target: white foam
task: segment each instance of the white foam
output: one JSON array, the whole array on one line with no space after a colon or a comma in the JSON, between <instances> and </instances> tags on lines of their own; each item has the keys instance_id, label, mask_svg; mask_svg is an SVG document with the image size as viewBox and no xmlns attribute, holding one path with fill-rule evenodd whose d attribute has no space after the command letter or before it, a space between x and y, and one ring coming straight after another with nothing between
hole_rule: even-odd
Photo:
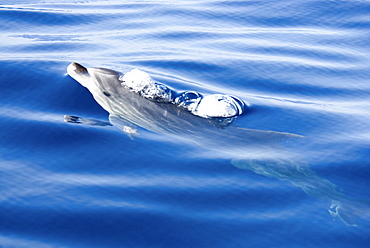
<instances>
[{"instance_id":1,"label":"white foam","mask_svg":"<svg viewBox=\"0 0 370 248\"><path fill-rule=\"evenodd\" d=\"M136 68L128 72L124 75L120 77L121 82L122 80L122 85L127 87L131 89L136 92L140 92L141 91L146 87L154 85L155 82L147 73Z\"/></svg>"},{"instance_id":2,"label":"white foam","mask_svg":"<svg viewBox=\"0 0 370 248\"><path fill-rule=\"evenodd\" d=\"M236 116L242 114L244 107L244 103L240 100L234 97L227 95L218 94L209 95L204 97L200 102L197 107L193 112L193 114L203 117L208 118L215 117L219 117L224 118Z\"/></svg>"},{"instance_id":3,"label":"white foam","mask_svg":"<svg viewBox=\"0 0 370 248\"><path fill-rule=\"evenodd\" d=\"M208 95L204 97L196 91L189 91L181 93L175 99L174 96L176 93L165 85L157 82L150 77L147 73L138 69L134 69L119 78L121 82L122 86L126 87L146 98L153 100L170 102L189 111L195 115L206 118L212 118L216 117L223 118L233 117L243 113L245 106L244 102L239 98L227 95L218 94Z\"/></svg>"},{"instance_id":4,"label":"white foam","mask_svg":"<svg viewBox=\"0 0 370 248\"><path fill-rule=\"evenodd\" d=\"M166 86L157 82L150 77L147 73L136 68L127 73L119 78L120 81L122 81L121 85L127 87L133 91L141 95L146 98L151 99L163 101L172 101L172 91Z\"/></svg>"}]
</instances>

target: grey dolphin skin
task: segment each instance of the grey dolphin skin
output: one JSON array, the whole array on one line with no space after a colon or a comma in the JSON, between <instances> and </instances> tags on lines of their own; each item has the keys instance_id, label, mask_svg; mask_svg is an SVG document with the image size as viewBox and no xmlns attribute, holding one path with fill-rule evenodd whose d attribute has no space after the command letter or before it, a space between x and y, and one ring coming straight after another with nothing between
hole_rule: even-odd
<instances>
[{"instance_id":1,"label":"grey dolphin skin","mask_svg":"<svg viewBox=\"0 0 370 248\"><path fill-rule=\"evenodd\" d=\"M328 211L334 216L339 217L346 225L356 225L353 218L355 209L347 206L347 201L342 193L336 190L336 186L327 180L318 176L294 155L279 145L279 141L289 138L298 138L303 136L294 134L270 131L255 130L237 127L232 125L228 126L218 126L218 119L204 118L195 115L190 112L171 103L148 99L122 85L122 74L112 70L100 68L86 68L77 63L73 63L68 66L67 71L69 75L90 91L96 101L110 114L109 119L112 124L120 129L131 137L138 134L136 127L140 127L150 131L172 137L176 140L195 144L207 150L217 151L224 158L231 159L234 166L240 169L253 171L258 174L290 182L295 186L302 188L309 195L332 202L332 209ZM79 122L76 118L67 116L66 121ZM91 124L92 120L86 122Z\"/></svg>"}]
</instances>

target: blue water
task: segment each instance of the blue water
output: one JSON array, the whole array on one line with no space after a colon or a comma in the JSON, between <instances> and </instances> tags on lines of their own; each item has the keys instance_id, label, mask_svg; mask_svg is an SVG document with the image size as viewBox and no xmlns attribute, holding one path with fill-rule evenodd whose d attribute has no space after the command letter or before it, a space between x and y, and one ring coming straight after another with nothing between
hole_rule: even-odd
<instances>
[{"instance_id":1,"label":"blue water","mask_svg":"<svg viewBox=\"0 0 370 248\"><path fill-rule=\"evenodd\" d=\"M0 6L0 247L370 247L370 66L370 1L345 1L218 1L214 0L196 1L89 1L48 0L44 1L14 1ZM134 68L144 70L158 81L180 91L195 90L204 93L221 93L235 95L248 102L250 107L247 113L237 118L234 125L243 128L294 133L305 136L264 145L264 152L255 163L251 163L257 151L252 140L245 151L230 138L230 147L235 144L235 157L225 156L217 149L218 137L199 137L213 140L213 145L206 147L171 139L162 134L140 135L132 140L114 126L101 127L63 122L66 114L107 121L109 114L97 104L87 90L66 74L66 68L72 61L90 67L102 67L124 72Z\"/></svg>"}]
</instances>

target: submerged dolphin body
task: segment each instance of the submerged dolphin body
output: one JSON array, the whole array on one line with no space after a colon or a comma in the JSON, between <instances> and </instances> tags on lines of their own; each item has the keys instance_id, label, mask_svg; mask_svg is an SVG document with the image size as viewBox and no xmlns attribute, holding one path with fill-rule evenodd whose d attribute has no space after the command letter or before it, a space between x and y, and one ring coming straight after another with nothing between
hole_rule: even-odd
<instances>
[{"instance_id":1,"label":"submerged dolphin body","mask_svg":"<svg viewBox=\"0 0 370 248\"><path fill-rule=\"evenodd\" d=\"M295 186L302 188L304 192L315 197L332 201L332 210L328 210L333 216L337 216L348 225L354 225L352 209L347 211L342 203L345 202L344 195L336 190L336 186L327 180L318 176L301 162L297 162L296 157L278 145L278 142L287 138L302 137L294 134L270 131L255 130L221 125L222 128L217 127L219 119L202 118L169 102L157 101L146 98L122 85L122 74L112 70L99 68L86 68L79 64L73 63L67 67L68 74L89 90L95 99L104 109L110 113L109 121L130 136L138 135L136 128L138 126L152 132L163 134L172 137L176 140L194 143L208 150L216 151L224 158L232 159L232 164L239 169L251 170L258 174L290 182ZM69 117L66 119L76 122L75 117Z\"/></svg>"}]
</instances>

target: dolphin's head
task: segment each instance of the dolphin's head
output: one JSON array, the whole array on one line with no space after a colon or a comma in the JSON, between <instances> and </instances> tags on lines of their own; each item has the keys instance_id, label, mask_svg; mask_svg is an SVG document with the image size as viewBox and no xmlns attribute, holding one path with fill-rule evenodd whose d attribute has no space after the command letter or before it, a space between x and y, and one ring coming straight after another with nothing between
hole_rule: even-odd
<instances>
[{"instance_id":1,"label":"dolphin's head","mask_svg":"<svg viewBox=\"0 0 370 248\"><path fill-rule=\"evenodd\" d=\"M87 68L75 62L73 62L67 67L67 71L69 75L77 81L83 86L89 89L93 93L93 91L98 89L102 91L111 89L113 87L120 87L121 85L119 79L120 73L112 70L100 68Z\"/></svg>"},{"instance_id":2,"label":"dolphin's head","mask_svg":"<svg viewBox=\"0 0 370 248\"><path fill-rule=\"evenodd\" d=\"M122 75L120 73L112 70L101 68L87 68L75 62L73 62L67 67L67 71L69 75L77 81L83 86L87 88L94 96L97 94L103 94L108 96L114 93L118 88L122 88L121 82L118 78Z\"/></svg>"},{"instance_id":3,"label":"dolphin's head","mask_svg":"<svg viewBox=\"0 0 370 248\"><path fill-rule=\"evenodd\" d=\"M67 71L70 76L77 81L83 86L87 88L91 93L97 102L105 109L109 112L109 101L113 101L109 98L114 98L118 95L123 97L121 81L118 79L121 75L120 73L112 70L100 68L87 68L79 64L74 62L67 67Z\"/></svg>"},{"instance_id":4,"label":"dolphin's head","mask_svg":"<svg viewBox=\"0 0 370 248\"><path fill-rule=\"evenodd\" d=\"M67 72L68 74L82 85L85 87L88 87L88 83L90 79L90 76L88 71L87 68L86 68L81 65L77 63L73 62L67 68Z\"/></svg>"}]
</instances>

